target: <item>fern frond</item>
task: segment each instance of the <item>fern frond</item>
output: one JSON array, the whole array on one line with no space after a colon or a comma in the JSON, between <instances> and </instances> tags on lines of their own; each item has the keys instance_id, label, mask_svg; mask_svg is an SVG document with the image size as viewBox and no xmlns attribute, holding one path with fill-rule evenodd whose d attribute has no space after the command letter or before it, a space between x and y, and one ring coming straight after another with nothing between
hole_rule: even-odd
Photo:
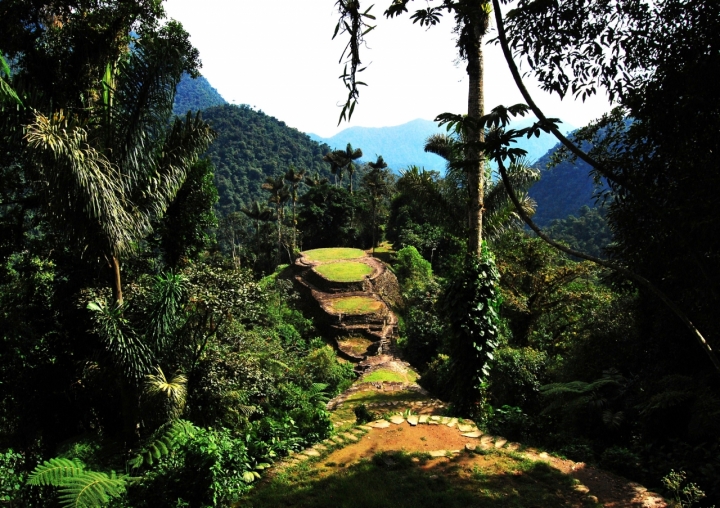
<instances>
[{"instance_id":1,"label":"fern frond","mask_svg":"<svg viewBox=\"0 0 720 508\"><path fill-rule=\"evenodd\" d=\"M69 478L78 477L84 473L84 465L77 459L53 458L43 462L43 464L37 466L28 478L29 485L45 485L58 486L63 485L65 480Z\"/></svg>"},{"instance_id":2,"label":"fern frond","mask_svg":"<svg viewBox=\"0 0 720 508\"><path fill-rule=\"evenodd\" d=\"M137 455L128 461L128 465L134 469L140 468L143 464L151 466L159 459L164 456L168 455L175 449L181 437L193 437L195 429L192 423L184 420L174 420L163 434L149 442Z\"/></svg>"},{"instance_id":3,"label":"fern frond","mask_svg":"<svg viewBox=\"0 0 720 508\"><path fill-rule=\"evenodd\" d=\"M119 497L125 492L126 484L126 479L123 477L118 477L113 471L109 476L104 473L92 471L84 471L82 475L75 477L65 479L60 489L60 494L59 498L65 508L92 508L108 504L112 498Z\"/></svg>"},{"instance_id":4,"label":"fern frond","mask_svg":"<svg viewBox=\"0 0 720 508\"><path fill-rule=\"evenodd\" d=\"M324 404L331 400L325 391L329 385L324 383L314 383L308 391L308 399L311 401Z\"/></svg>"}]
</instances>

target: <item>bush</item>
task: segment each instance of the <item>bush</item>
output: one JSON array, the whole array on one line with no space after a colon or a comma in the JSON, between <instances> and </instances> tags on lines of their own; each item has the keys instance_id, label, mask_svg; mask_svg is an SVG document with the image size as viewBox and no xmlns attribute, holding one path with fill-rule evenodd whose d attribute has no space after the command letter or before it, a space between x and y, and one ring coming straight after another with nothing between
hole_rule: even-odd
<instances>
[{"instance_id":1,"label":"bush","mask_svg":"<svg viewBox=\"0 0 720 508\"><path fill-rule=\"evenodd\" d=\"M432 268L429 262L425 260L413 246L407 246L397 252L397 261L394 267L395 272L404 292L416 287L424 288L432 278Z\"/></svg>"},{"instance_id":2,"label":"bush","mask_svg":"<svg viewBox=\"0 0 720 508\"><path fill-rule=\"evenodd\" d=\"M624 476L629 477L637 476L640 470L640 457L626 448L618 446L614 446L605 450L602 454L600 460L600 466Z\"/></svg>"},{"instance_id":3,"label":"bush","mask_svg":"<svg viewBox=\"0 0 720 508\"><path fill-rule=\"evenodd\" d=\"M519 348L503 347L495 350L495 357L490 376L490 391L493 402L499 405L514 405L521 406L528 411L528 406L534 407L538 398L540 386L545 383L545 372L547 360L547 353L531 348Z\"/></svg>"},{"instance_id":4,"label":"bush","mask_svg":"<svg viewBox=\"0 0 720 508\"><path fill-rule=\"evenodd\" d=\"M490 432L503 435L509 439L514 440L522 440L526 437L531 426L531 419L523 412L521 408L505 405L500 408L494 409L487 425Z\"/></svg>"},{"instance_id":5,"label":"bush","mask_svg":"<svg viewBox=\"0 0 720 508\"><path fill-rule=\"evenodd\" d=\"M374 420L378 417L376 414L368 410L366 405L360 404L354 408L354 412L356 417L357 424L363 424Z\"/></svg>"}]
</instances>

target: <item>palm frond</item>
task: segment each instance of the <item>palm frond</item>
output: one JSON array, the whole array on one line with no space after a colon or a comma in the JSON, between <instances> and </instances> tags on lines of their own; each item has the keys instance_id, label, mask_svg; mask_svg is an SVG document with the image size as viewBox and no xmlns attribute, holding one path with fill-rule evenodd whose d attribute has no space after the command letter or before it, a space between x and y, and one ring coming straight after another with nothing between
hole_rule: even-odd
<instances>
[{"instance_id":1,"label":"palm frond","mask_svg":"<svg viewBox=\"0 0 720 508\"><path fill-rule=\"evenodd\" d=\"M176 373L171 380L168 381L164 373L158 365L155 369L155 374L148 374L146 377L145 389L148 394L152 396L157 395L164 395L171 407L171 413L176 417L180 415L185 406L187 391L186 392L187 378L183 373Z\"/></svg>"},{"instance_id":2,"label":"palm frond","mask_svg":"<svg viewBox=\"0 0 720 508\"><path fill-rule=\"evenodd\" d=\"M163 350L168 340L176 331L180 321L183 299L186 289L186 281L182 275L170 272L155 277L152 299L153 303L150 314L148 336L153 339L155 352L157 354Z\"/></svg>"},{"instance_id":3,"label":"palm frond","mask_svg":"<svg viewBox=\"0 0 720 508\"><path fill-rule=\"evenodd\" d=\"M123 315L123 306L106 306L99 302L90 302L87 307L93 314L93 320L95 324L95 329L112 357L115 364L120 366L127 379L137 384L150 371L150 367L153 357L152 352L140 339L128 325Z\"/></svg>"},{"instance_id":4,"label":"palm frond","mask_svg":"<svg viewBox=\"0 0 720 508\"><path fill-rule=\"evenodd\" d=\"M9 83L3 78L3 73L9 80L11 77L11 72L10 67L0 51L0 103L5 102L9 102L14 103L20 106L23 106L23 102Z\"/></svg>"},{"instance_id":5,"label":"palm frond","mask_svg":"<svg viewBox=\"0 0 720 508\"><path fill-rule=\"evenodd\" d=\"M50 218L58 220L69 235L85 242L90 235L89 230L98 223L103 231L107 248L116 253L132 250L137 236L137 229L140 224L136 217L127 212L127 201L120 183L122 179L116 167L102 154L89 145L87 132L60 111L49 118L36 111L34 121L26 127L25 140L36 155L38 168L47 184L41 188L47 195L45 201L49 206L46 211Z\"/></svg>"}]
</instances>

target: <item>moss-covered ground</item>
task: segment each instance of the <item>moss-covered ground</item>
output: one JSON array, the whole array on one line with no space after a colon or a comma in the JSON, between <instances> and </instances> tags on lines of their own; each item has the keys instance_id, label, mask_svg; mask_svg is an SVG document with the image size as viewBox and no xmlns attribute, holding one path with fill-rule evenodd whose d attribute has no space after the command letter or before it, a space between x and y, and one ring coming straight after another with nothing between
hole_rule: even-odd
<instances>
[{"instance_id":1,"label":"moss-covered ground","mask_svg":"<svg viewBox=\"0 0 720 508\"><path fill-rule=\"evenodd\" d=\"M360 355L364 354L369 346L374 342L364 337L357 336L355 337L344 337L338 338L338 342L342 349L351 353L355 355Z\"/></svg>"},{"instance_id":2,"label":"moss-covered ground","mask_svg":"<svg viewBox=\"0 0 720 508\"><path fill-rule=\"evenodd\" d=\"M365 276L372 274L373 268L364 263L349 261L341 261L317 266L313 269L327 279L332 281L341 282L351 282L362 281Z\"/></svg>"},{"instance_id":3,"label":"moss-covered ground","mask_svg":"<svg viewBox=\"0 0 720 508\"><path fill-rule=\"evenodd\" d=\"M351 297L346 297L334 299L330 304L331 308L336 312L346 314L369 314L379 311L383 306L382 302L370 297L362 296L349 296Z\"/></svg>"},{"instance_id":4,"label":"moss-covered ground","mask_svg":"<svg viewBox=\"0 0 720 508\"><path fill-rule=\"evenodd\" d=\"M303 255L309 260L317 262L325 262L337 260L354 259L366 256L365 252L359 249L349 248L324 248L322 249L316 249L303 252Z\"/></svg>"}]
</instances>

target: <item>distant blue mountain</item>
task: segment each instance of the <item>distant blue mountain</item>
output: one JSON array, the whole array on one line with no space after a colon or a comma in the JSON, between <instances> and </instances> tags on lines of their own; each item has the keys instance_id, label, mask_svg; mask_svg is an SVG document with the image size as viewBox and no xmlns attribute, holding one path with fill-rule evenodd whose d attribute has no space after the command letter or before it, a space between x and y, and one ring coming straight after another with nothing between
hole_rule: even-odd
<instances>
[{"instance_id":1,"label":"distant blue mountain","mask_svg":"<svg viewBox=\"0 0 720 508\"><path fill-rule=\"evenodd\" d=\"M323 138L314 134L307 134L311 139L328 145L334 149L344 149L349 142L356 148L362 148L365 161L373 159L381 154L392 170L398 171L412 165L445 172L445 161L437 155L424 152L424 144L426 139L433 134L446 132L444 128L439 128L435 122L422 119L417 119L401 125L389 127L350 127L329 138ZM545 134L537 138L523 139L515 145L528 151L528 160L535 161L555 145L556 140L553 136ZM534 120L527 119L512 123L511 128L521 128L529 126ZM572 128L564 124L562 130L568 130Z\"/></svg>"},{"instance_id":2,"label":"distant blue mountain","mask_svg":"<svg viewBox=\"0 0 720 508\"><path fill-rule=\"evenodd\" d=\"M207 109L211 107L227 104L227 102L207 80L205 77L201 76L195 79L191 78L186 72L182 77L176 89L176 94L173 109L173 114L183 116L187 114L187 111L195 111Z\"/></svg>"}]
</instances>

